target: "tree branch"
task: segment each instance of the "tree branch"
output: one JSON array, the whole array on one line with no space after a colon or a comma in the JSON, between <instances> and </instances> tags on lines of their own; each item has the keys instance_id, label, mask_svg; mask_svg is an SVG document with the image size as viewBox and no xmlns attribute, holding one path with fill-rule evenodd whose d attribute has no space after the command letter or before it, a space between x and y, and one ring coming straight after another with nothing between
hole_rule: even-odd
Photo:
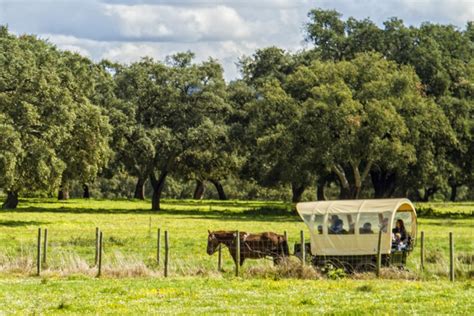
<instances>
[{"instance_id":1,"label":"tree branch","mask_svg":"<svg viewBox=\"0 0 474 316\"><path fill-rule=\"evenodd\" d=\"M361 182L363 182L367 176L370 171L372 167L373 163L370 159L367 163L367 164L362 174L361 178Z\"/></svg>"},{"instance_id":2,"label":"tree branch","mask_svg":"<svg viewBox=\"0 0 474 316\"><path fill-rule=\"evenodd\" d=\"M341 183L341 186L344 188L349 189L349 183L343 169L340 165L336 164L335 164L331 166L332 171L337 175Z\"/></svg>"},{"instance_id":3,"label":"tree branch","mask_svg":"<svg viewBox=\"0 0 474 316\"><path fill-rule=\"evenodd\" d=\"M351 159L350 162L353 172L354 177L355 187L360 188L361 186L362 181L359 169L359 165L360 161L357 161L357 162Z\"/></svg>"}]
</instances>

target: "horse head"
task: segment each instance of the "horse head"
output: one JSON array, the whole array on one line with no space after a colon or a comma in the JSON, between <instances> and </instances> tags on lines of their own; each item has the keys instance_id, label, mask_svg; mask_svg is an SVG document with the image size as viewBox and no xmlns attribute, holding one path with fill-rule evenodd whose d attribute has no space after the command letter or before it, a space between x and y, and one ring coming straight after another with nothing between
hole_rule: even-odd
<instances>
[{"instance_id":1,"label":"horse head","mask_svg":"<svg viewBox=\"0 0 474 316\"><path fill-rule=\"evenodd\" d=\"M207 251L208 255L212 255L218 248L218 246L220 243L219 239L218 239L214 233L208 230L208 236Z\"/></svg>"}]
</instances>

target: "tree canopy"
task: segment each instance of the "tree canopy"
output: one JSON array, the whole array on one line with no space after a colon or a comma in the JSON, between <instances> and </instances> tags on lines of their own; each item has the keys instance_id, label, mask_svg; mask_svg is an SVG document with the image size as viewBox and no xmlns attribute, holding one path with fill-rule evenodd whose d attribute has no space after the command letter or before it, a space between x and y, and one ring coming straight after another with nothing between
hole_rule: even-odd
<instances>
[{"instance_id":1,"label":"tree canopy","mask_svg":"<svg viewBox=\"0 0 474 316\"><path fill-rule=\"evenodd\" d=\"M104 153L108 151L108 128L107 117L102 115L100 108L91 104L85 88L77 86L87 79L79 73L73 70L71 63L73 58L82 59L81 57L58 51L54 46L33 36L24 35L19 37L10 35L4 27L0 33L0 87L0 118L5 128L1 132L6 134L1 143L6 150L1 153L2 160L1 175L3 179L1 187L9 193L3 208L15 208L18 202L18 194L27 191L51 191L58 188L64 176L89 178L93 177L107 158Z\"/></svg>"},{"instance_id":2,"label":"tree canopy","mask_svg":"<svg viewBox=\"0 0 474 316\"><path fill-rule=\"evenodd\" d=\"M326 199L326 189L342 198L406 196L416 200L427 200L436 195L455 201L460 189L464 196L473 196L474 168L474 23L468 21L465 29L426 22L418 26L407 26L399 18L392 18L379 25L368 19L344 18L338 11L317 9L309 11L304 36L310 47L297 52L290 52L275 46L257 49L254 53L238 60L242 78L229 82L224 81L222 65L212 58L198 62L192 52L179 52L160 61L149 57L126 65L105 60L96 62L78 54L57 49L53 44L32 35L12 35L6 27L0 27L0 189L7 195L3 208L16 208L19 195L52 194L59 191L59 198L67 198L69 189L78 184L86 188L95 181L124 177L135 182L134 197L144 199L146 184L151 188L151 208L159 211L166 180L197 183L194 198L201 198L206 180L214 184L221 199L227 199L223 185L239 186L234 191L245 187L246 183L262 188L275 188L289 191L294 202L299 201L308 188L317 188L316 199Z\"/></svg>"}]
</instances>

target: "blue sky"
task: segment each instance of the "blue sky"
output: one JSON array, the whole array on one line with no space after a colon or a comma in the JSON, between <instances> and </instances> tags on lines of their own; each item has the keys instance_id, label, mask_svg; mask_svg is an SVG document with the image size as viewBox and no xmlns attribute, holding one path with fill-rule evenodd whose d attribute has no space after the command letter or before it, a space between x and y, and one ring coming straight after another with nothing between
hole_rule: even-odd
<instances>
[{"instance_id":1,"label":"blue sky","mask_svg":"<svg viewBox=\"0 0 474 316\"><path fill-rule=\"evenodd\" d=\"M274 45L294 51L305 47L302 30L309 10L316 7L339 10L345 17L370 18L379 24L391 17L396 16L403 19L407 24L417 25L424 21L455 25L463 29L467 21L474 20L474 0L326 0L318 1L296 0L244 0L240 1L224 0L155 0L71 0L67 1L49 0L0 0L0 24L8 24L11 31L18 34L25 33L33 33L54 43L60 48L73 50L97 60L105 58L122 62L131 62L143 56L149 56L159 59L179 51L191 50L195 52L198 60L206 59L210 56L218 59L224 66L226 78L230 80L239 75L235 64L240 56L251 54L258 48Z\"/></svg>"}]
</instances>

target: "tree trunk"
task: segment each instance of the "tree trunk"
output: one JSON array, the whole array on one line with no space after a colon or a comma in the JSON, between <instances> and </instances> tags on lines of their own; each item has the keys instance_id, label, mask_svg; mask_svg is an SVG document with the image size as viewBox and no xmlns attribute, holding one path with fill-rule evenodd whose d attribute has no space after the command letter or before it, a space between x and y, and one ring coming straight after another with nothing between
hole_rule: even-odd
<instances>
[{"instance_id":1,"label":"tree trunk","mask_svg":"<svg viewBox=\"0 0 474 316\"><path fill-rule=\"evenodd\" d=\"M69 191L67 187L65 187L61 186L58 192L58 200L68 200L69 198Z\"/></svg>"},{"instance_id":2,"label":"tree trunk","mask_svg":"<svg viewBox=\"0 0 474 316\"><path fill-rule=\"evenodd\" d=\"M83 198L89 199L90 198L90 194L89 187L87 184L84 184L83 187Z\"/></svg>"},{"instance_id":3,"label":"tree trunk","mask_svg":"<svg viewBox=\"0 0 474 316\"><path fill-rule=\"evenodd\" d=\"M317 184L317 199L318 201L322 201L327 200L327 198L325 194L325 183L320 183L322 184Z\"/></svg>"},{"instance_id":4,"label":"tree trunk","mask_svg":"<svg viewBox=\"0 0 474 316\"><path fill-rule=\"evenodd\" d=\"M145 198L144 187L146 180L146 178L138 177L138 178L134 194L134 198L137 199L144 200Z\"/></svg>"},{"instance_id":5,"label":"tree trunk","mask_svg":"<svg viewBox=\"0 0 474 316\"><path fill-rule=\"evenodd\" d=\"M304 185L300 185L293 183L292 184L292 202L295 203L299 202L301 200L302 194L303 194L305 190L305 186Z\"/></svg>"},{"instance_id":6,"label":"tree trunk","mask_svg":"<svg viewBox=\"0 0 474 316\"><path fill-rule=\"evenodd\" d=\"M150 181L153 189L152 200L152 210L160 210L160 201L163 189L164 189L165 182L168 172L169 171L165 170L161 172L159 179L156 179L156 178L153 171L150 176Z\"/></svg>"},{"instance_id":7,"label":"tree trunk","mask_svg":"<svg viewBox=\"0 0 474 316\"><path fill-rule=\"evenodd\" d=\"M210 181L215 187L218 193L219 199L220 200L226 200L228 199L226 195L223 187L221 183L217 180L210 180Z\"/></svg>"},{"instance_id":8,"label":"tree trunk","mask_svg":"<svg viewBox=\"0 0 474 316\"><path fill-rule=\"evenodd\" d=\"M356 161L351 160L350 165L353 175L353 183L349 182L344 169L341 165L333 165L332 170L338 177L341 189L340 194L340 199L358 199L361 191L362 185L372 167L372 162L368 161L365 166L362 173L359 170L359 166L362 162L355 160Z\"/></svg>"},{"instance_id":9,"label":"tree trunk","mask_svg":"<svg viewBox=\"0 0 474 316\"><path fill-rule=\"evenodd\" d=\"M360 194L361 188L352 184L348 186L350 187L340 186L340 188L339 199L343 200L352 199L358 199Z\"/></svg>"},{"instance_id":10,"label":"tree trunk","mask_svg":"<svg viewBox=\"0 0 474 316\"><path fill-rule=\"evenodd\" d=\"M8 191L6 200L2 206L3 209L16 209L17 206L19 201L18 200L18 192Z\"/></svg>"},{"instance_id":11,"label":"tree trunk","mask_svg":"<svg viewBox=\"0 0 474 316\"><path fill-rule=\"evenodd\" d=\"M385 198L392 197L395 191L396 187L396 173L377 169L370 172L371 179L374 191L374 198Z\"/></svg>"},{"instance_id":12,"label":"tree trunk","mask_svg":"<svg viewBox=\"0 0 474 316\"><path fill-rule=\"evenodd\" d=\"M359 199L360 192L361 190L361 186L354 186L351 191L351 198L358 199Z\"/></svg>"},{"instance_id":13,"label":"tree trunk","mask_svg":"<svg viewBox=\"0 0 474 316\"><path fill-rule=\"evenodd\" d=\"M202 200L205 192L205 186L204 182L200 180L196 180L196 185L195 190L193 196L194 199L198 200Z\"/></svg>"},{"instance_id":14,"label":"tree trunk","mask_svg":"<svg viewBox=\"0 0 474 316\"><path fill-rule=\"evenodd\" d=\"M412 201L418 202L422 202L423 201L423 197L422 197L420 192L418 189L414 189L410 190L411 189L406 189L405 196Z\"/></svg>"},{"instance_id":15,"label":"tree trunk","mask_svg":"<svg viewBox=\"0 0 474 316\"><path fill-rule=\"evenodd\" d=\"M350 188L345 187L341 186L340 185L340 189L339 198L340 200L351 199L352 197Z\"/></svg>"},{"instance_id":16,"label":"tree trunk","mask_svg":"<svg viewBox=\"0 0 474 316\"><path fill-rule=\"evenodd\" d=\"M422 199L423 202L428 202L431 197L438 191L438 189L434 187L430 188L426 188L424 194L424 195Z\"/></svg>"},{"instance_id":17,"label":"tree trunk","mask_svg":"<svg viewBox=\"0 0 474 316\"><path fill-rule=\"evenodd\" d=\"M455 184L452 184L451 187L450 201L453 202L457 201L456 200L457 194L457 187L459 187Z\"/></svg>"},{"instance_id":18,"label":"tree trunk","mask_svg":"<svg viewBox=\"0 0 474 316\"><path fill-rule=\"evenodd\" d=\"M332 166L332 170L336 175L339 183L340 189L339 199L349 199L351 198L350 193L350 185L345 173L344 169L340 166L338 165L334 165Z\"/></svg>"}]
</instances>

